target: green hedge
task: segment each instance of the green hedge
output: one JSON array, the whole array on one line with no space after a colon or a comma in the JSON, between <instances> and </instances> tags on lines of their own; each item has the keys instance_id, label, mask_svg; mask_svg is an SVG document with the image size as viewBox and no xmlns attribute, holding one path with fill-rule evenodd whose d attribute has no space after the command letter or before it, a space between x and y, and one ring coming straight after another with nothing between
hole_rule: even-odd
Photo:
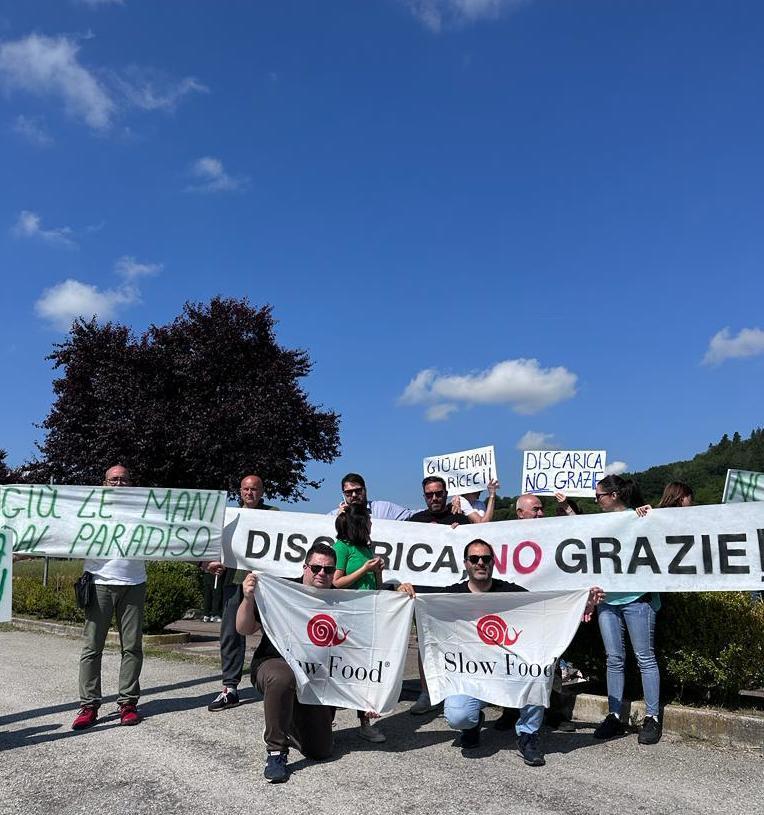
<instances>
[{"instance_id":1,"label":"green hedge","mask_svg":"<svg viewBox=\"0 0 764 815\"><path fill-rule=\"evenodd\" d=\"M661 696L665 702L676 700L688 703L721 704L732 708L740 704L739 690L764 687L764 603L751 601L748 592L702 592L698 593L667 593L661 595L662 607L657 616L656 629L656 653L661 673ZM566 655L576 666L599 679L599 687L604 693L606 670L604 649L597 624L595 619L590 624L581 626ZM630 698L642 698L639 671L628 643L626 695Z\"/></svg>"},{"instance_id":2,"label":"green hedge","mask_svg":"<svg viewBox=\"0 0 764 815\"><path fill-rule=\"evenodd\" d=\"M201 607L202 601L202 575L196 565L187 563L151 562L147 564L147 590L144 614L144 631L148 633L161 632L166 625L181 618L188 609ZM14 614L79 623L84 622L83 611L76 606L73 585L74 579L69 572L60 573L52 568L48 586L43 586L41 576L35 572L14 575L12 601Z\"/></svg>"}]
</instances>

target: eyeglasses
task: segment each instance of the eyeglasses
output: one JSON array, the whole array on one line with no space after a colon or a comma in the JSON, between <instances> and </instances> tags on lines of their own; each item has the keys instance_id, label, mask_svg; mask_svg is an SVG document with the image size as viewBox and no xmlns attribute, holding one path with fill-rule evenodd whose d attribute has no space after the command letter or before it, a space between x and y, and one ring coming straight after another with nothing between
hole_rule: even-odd
<instances>
[{"instance_id":1,"label":"eyeglasses","mask_svg":"<svg viewBox=\"0 0 764 815\"><path fill-rule=\"evenodd\" d=\"M107 478L105 483L110 486L123 485L130 485L130 480L126 477L116 477L112 478Z\"/></svg>"},{"instance_id":2,"label":"eyeglasses","mask_svg":"<svg viewBox=\"0 0 764 815\"><path fill-rule=\"evenodd\" d=\"M328 575L331 576L336 572L336 566L329 566L314 564L305 564L305 568L309 568L314 575L318 575L322 571Z\"/></svg>"},{"instance_id":3,"label":"eyeglasses","mask_svg":"<svg viewBox=\"0 0 764 815\"><path fill-rule=\"evenodd\" d=\"M442 490L433 491L429 492L425 491L424 493L425 499L441 498L446 495L446 491L441 489Z\"/></svg>"},{"instance_id":4,"label":"eyeglasses","mask_svg":"<svg viewBox=\"0 0 764 815\"><path fill-rule=\"evenodd\" d=\"M481 562L486 565L490 565L493 561L493 555L468 555L467 559L471 564L476 565Z\"/></svg>"},{"instance_id":5,"label":"eyeglasses","mask_svg":"<svg viewBox=\"0 0 764 815\"><path fill-rule=\"evenodd\" d=\"M364 491L364 488L361 487L357 488L343 490L343 494L347 497L351 497L357 495L362 495Z\"/></svg>"},{"instance_id":6,"label":"eyeglasses","mask_svg":"<svg viewBox=\"0 0 764 815\"><path fill-rule=\"evenodd\" d=\"M602 497L605 496L610 495L610 493L599 493L595 492L595 501L599 503Z\"/></svg>"}]
</instances>

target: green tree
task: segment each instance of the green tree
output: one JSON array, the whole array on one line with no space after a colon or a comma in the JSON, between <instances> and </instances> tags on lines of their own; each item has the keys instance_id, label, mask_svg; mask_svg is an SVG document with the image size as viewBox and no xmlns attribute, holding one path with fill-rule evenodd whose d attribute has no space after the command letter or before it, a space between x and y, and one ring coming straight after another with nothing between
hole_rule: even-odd
<instances>
[{"instance_id":1,"label":"green tree","mask_svg":"<svg viewBox=\"0 0 764 815\"><path fill-rule=\"evenodd\" d=\"M312 364L306 351L286 349L276 343L271 307L255 308L246 300L215 298L208 304L186 304L181 315L168 325L151 327L137 339L128 327L110 323L99 325L95 320L75 322L66 341L56 346L50 358L63 375L53 381L55 401L42 426L46 432L40 460L27 465L30 480L41 481L52 477L59 483L99 483L106 467L119 462L128 466L139 484L226 489L231 497L237 494L239 481L243 474L258 472L263 478L268 495L297 500L304 496L304 488L319 486L304 475L308 460L331 462L339 452L339 415L312 404L298 382L310 372Z\"/></svg>"}]
</instances>

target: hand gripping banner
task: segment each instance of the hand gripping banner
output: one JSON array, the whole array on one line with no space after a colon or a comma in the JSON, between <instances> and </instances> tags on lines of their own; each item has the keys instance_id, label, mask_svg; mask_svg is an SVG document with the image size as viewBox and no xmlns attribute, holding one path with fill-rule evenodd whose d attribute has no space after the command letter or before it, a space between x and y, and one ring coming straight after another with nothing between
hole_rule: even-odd
<instances>
[{"instance_id":1,"label":"hand gripping banner","mask_svg":"<svg viewBox=\"0 0 764 815\"><path fill-rule=\"evenodd\" d=\"M310 588L265 575L259 575L255 597L264 630L296 675L298 700L305 704L319 704L382 713L391 712L399 698L413 612L413 602L406 594L388 591L363 591Z\"/></svg>"},{"instance_id":2,"label":"hand gripping banner","mask_svg":"<svg viewBox=\"0 0 764 815\"><path fill-rule=\"evenodd\" d=\"M497 705L518 708L528 704L548 706L553 683L555 663L570 643L578 627L588 596L588 590L575 592L497 593L471 594L437 594L417 595L415 603L419 647L431 700L434 705L450 695L463 694Z\"/></svg>"}]
</instances>

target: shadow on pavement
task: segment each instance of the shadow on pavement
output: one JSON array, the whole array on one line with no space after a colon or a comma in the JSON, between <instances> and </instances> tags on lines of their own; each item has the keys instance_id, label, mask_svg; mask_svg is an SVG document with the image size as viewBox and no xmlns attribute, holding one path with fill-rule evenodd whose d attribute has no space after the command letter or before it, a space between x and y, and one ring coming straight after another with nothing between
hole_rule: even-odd
<instances>
[{"instance_id":1,"label":"shadow on pavement","mask_svg":"<svg viewBox=\"0 0 764 815\"><path fill-rule=\"evenodd\" d=\"M0 726L58 713L78 710L80 706L78 701L22 711L0 717ZM191 679L171 684L157 686L142 690L143 697L164 692L197 686L218 680L220 676L217 672L213 675L195 679ZM116 694L103 697L102 704L116 703ZM243 696L252 696L253 694L243 694ZM73 681L76 686L76 674ZM141 710L146 706L141 705ZM210 694L204 694L206 698Z\"/></svg>"}]
</instances>

